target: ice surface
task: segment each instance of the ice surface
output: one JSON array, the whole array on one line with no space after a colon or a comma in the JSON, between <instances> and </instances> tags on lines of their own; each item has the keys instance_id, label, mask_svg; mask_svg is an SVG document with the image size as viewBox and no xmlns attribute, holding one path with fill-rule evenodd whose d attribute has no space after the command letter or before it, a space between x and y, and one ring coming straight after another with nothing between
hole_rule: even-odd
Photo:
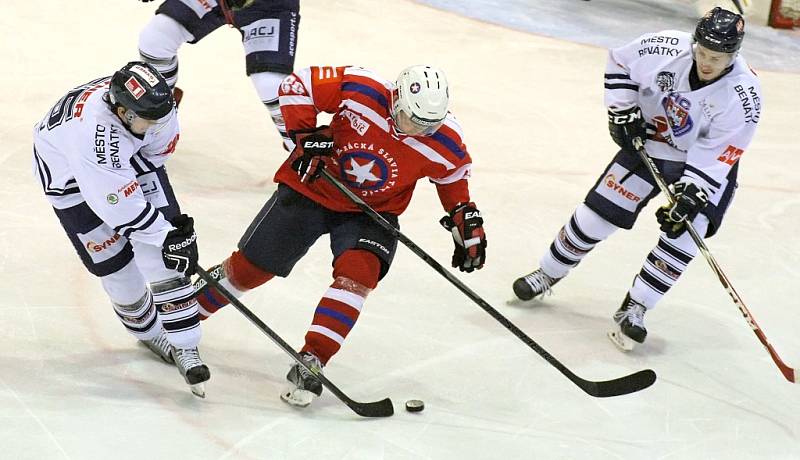
<instances>
[{"instance_id":1,"label":"ice surface","mask_svg":"<svg viewBox=\"0 0 800 460\"><path fill-rule=\"evenodd\" d=\"M649 340L630 354L622 354L605 338L613 314L658 234L652 209L644 211L634 230L617 234L601 246L543 302L508 305L513 279L536 268L539 257L615 151L606 129L601 96L605 49L591 45L575 26L556 38L477 21L405 0L303 0L297 66L356 63L391 77L409 64L432 63L445 68L452 86L452 109L462 124L475 165L471 194L484 214L489 244L486 269L458 277L581 377L601 381L650 367L660 375L656 385L636 395L598 400L583 393L404 247L400 247L391 272L367 301L360 321L325 374L350 396L362 401L393 397L397 415L385 420L362 420L327 392L304 411L289 407L278 398L289 363L285 355L231 307L204 323L201 351L212 372L205 401L192 396L177 371L161 362L122 330L97 280L86 274L30 171L31 128L70 87L111 72L136 56L137 35L158 3L86 0L71 3L35 0L8 4L0 22L4 32L0 138L0 262L3 292L0 302L0 457L11 459L387 459L656 458L779 459L800 457L799 389L784 380L702 259L696 260L678 285L647 318ZM180 85L185 92L180 114L183 133L168 170L184 210L196 218L202 262L207 268L227 256L274 187L270 177L285 156L267 113L246 77L238 32L226 29L181 50ZM797 289L800 263L797 116L799 77L787 67L758 65L764 94L764 111L757 138L743 158L737 199L720 233L708 243L779 353L791 365L800 365ZM275 279L242 299L290 343L300 346L316 303L331 281L327 241L320 241L287 279ZM410 208L401 218L404 233L444 264L449 260L452 241L436 222L442 213L432 186L422 180ZM535 8L538 22L557 28L567 19L592 21L591 32L606 36L614 6L635 1L506 1ZM691 27L679 4L662 2L658 21L643 22L644 6L629 15L621 41L648 29ZM410 415L401 406L408 399L424 399L426 411ZM570 3L571 17L555 6ZM508 21L525 21L518 9Z\"/></svg>"}]
</instances>

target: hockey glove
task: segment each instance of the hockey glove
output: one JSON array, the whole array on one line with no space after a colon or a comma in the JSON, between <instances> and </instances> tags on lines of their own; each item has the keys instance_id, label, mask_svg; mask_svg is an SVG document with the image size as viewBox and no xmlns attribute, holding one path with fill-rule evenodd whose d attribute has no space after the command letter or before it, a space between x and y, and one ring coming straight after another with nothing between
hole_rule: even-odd
<instances>
[{"instance_id":1,"label":"hockey glove","mask_svg":"<svg viewBox=\"0 0 800 460\"><path fill-rule=\"evenodd\" d=\"M193 219L185 214L180 214L170 221L175 228L168 233L162 247L162 257L167 268L175 270L182 273L186 276L190 276L194 274L196 270L198 259L198 249L196 241L197 237L193 227Z\"/></svg>"},{"instance_id":2,"label":"hockey glove","mask_svg":"<svg viewBox=\"0 0 800 460\"><path fill-rule=\"evenodd\" d=\"M673 185L675 199L673 204L668 204L661 207L656 211L656 216L662 230L669 238L674 239L678 237L686 231L686 221L691 222L697 215L708 203L708 197L706 192L693 183L689 182L678 182Z\"/></svg>"},{"instance_id":3,"label":"hockey glove","mask_svg":"<svg viewBox=\"0 0 800 460\"><path fill-rule=\"evenodd\" d=\"M455 247L451 265L463 272L471 272L476 269L482 269L486 256L485 251L487 244L483 226L483 221L480 211L476 208L474 203L470 202L465 204L460 204L450 211L449 215L442 218L439 223L452 233Z\"/></svg>"},{"instance_id":4,"label":"hockey glove","mask_svg":"<svg viewBox=\"0 0 800 460\"><path fill-rule=\"evenodd\" d=\"M614 141L622 150L635 153L634 139L639 138L643 143L646 138L646 125L639 106L635 106L625 110L613 109L608 109L609 131L611 136Z\"/></svg>"},{"instance_id":5,"label":"hockey glove","mask_svg":"<svg viewBox=\"0 0 800 460\"><path fill-rule=\"evenodd\" d=\"M333 145L332 130L326 125L306 131L297 131L292 133L292 137L295 142L296 146L292 154L292 161L291 166L293 170L297 172L302 183L311 183L320 176L322 170L325 166L324 157L331 157L333 153Z\"/></svg>"}]
</instances>

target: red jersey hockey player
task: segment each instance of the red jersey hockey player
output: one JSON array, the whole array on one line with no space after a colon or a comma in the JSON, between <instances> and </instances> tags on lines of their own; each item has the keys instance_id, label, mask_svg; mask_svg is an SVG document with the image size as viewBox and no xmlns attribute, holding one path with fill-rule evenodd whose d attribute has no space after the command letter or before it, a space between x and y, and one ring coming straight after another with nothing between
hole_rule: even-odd
<instances>
[{"instance_id":1,"label":"red jersey hockey player","mask_svg":"<svg viewBox=\"0 0 800 460\"><path fill-rule=\"evenodd\" d=\"M467 180L471 170L471 159L462 140L461 128L447 109L449 98L447 81L442 71L428 66L415 66L405 69L393 83L359 67L311 67L293 73L284 80L279 91L280 108L297 147L274 175L278 186L239 242L238 250L209 272L226 288L237 296L275 277L287 277L294 265L321 235L329 233L333 258L333 281L317 305L301 354L308 365L320 370L339 349L358 317L367 296L387 273L396 249L396 238L373 221L326 180L317 180L322 166L393 224L409 204L417 180L427 178L435 184L441 204L448 213L441 223L452 232L455 243L453 266L469 273L484 266L486 241L479 212L470 199ZM292 405L306 406L322 392L321 383L296 363L286 376L291 385L280 397ZM197 284L201 315L209 316L228 301L201 281ZM316 126L318 112L334 113L330 126Z\"/></svg>"}]
</instances>

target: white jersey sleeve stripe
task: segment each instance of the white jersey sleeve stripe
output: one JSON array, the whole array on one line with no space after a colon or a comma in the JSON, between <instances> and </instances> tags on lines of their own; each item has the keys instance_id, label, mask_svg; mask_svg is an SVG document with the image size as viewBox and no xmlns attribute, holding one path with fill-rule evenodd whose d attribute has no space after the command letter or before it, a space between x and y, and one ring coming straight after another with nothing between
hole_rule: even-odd
<instances>
[{"instance_id":1,"label":"white jersey sleeve stripe","mask_svg":"<svg viewBox=\"0 0 800 460\"><path fill-rule=\"evenodd\" d=\"M455 169L455 165L446 159L433 149L410 136L405 138L402 142L415 150L433 162L444 165L449 170Z\"/></svg>"},{"instance_id":2,"label":"white jersey sleeve stripe","mask_svg":"<svg viewBox=\"0 0 800 460\"><path fill-rule=\"evenodd\" d=\"M444 185L452 183L457 181L463 179L469 178L471 174L471 163L469 164L465 164L458 168L451 174L443 178L436 179L432 178L430 180L437 184Z\"/></svg>"},{"instance_id":3,"label":"white jersey sleeve stripe","mask_svg":"<svg viewBox=\"0 0 800 460\"><path fill-rule=\"evenodd\" d=\"M385 118L381 117L377 112L365 105L350 99L345 99L344 102L346 106L351 108L358 112L386 132L389 132L389 125Z\"/></svg>"}]
</instances>

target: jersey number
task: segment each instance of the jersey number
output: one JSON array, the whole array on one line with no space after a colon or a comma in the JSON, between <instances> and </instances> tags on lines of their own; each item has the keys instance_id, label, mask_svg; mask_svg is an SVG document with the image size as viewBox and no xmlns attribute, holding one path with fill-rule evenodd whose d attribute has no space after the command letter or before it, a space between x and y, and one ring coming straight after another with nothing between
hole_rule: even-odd
<instances>
[{"instance_id":1,"label":"jersey number","mask_svg":"<svg viewBox=\"0 0 800 460\"><path fill-rule=\"evenodd\" d=\"M80 116L85 101L91 93L105 85L104 81L108 77L104 77L80 86L72 90L59 100L51 110L42 124L39 129L41 130L45 128L51 130L76 116Z\"/></svg>"}]
</instances>

